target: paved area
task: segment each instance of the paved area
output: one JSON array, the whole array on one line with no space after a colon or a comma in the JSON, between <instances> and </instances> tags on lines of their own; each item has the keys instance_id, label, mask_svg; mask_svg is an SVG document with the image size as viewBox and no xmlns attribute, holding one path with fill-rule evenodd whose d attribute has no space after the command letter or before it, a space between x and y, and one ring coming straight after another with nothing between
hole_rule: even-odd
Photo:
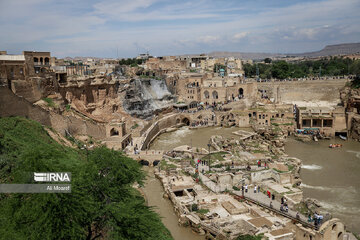
<instances>
[{"instance_id":1,"label":"paved area","mask_svg":"<svg viewBox=\"0 0 360 240\"><path fill-rule=\"evenodd\" d=\"M277 200L272 200L266 195L260 192L261 193L254 193L253 188L249 188L248 192L244 193L244 197L266 206L270 209L270 202L272 202L272 209L277 212L280 212L285 216L293 218L296 218L296 211L289 209L288 212L281 212L280 209L281 203ZM312 226L314 225L307 222L308 218L300 213L300 219L302 223L312 225ZM239 196L242 196L242 191L233 191L233 193Z\"/></svg>"}]
</instances>

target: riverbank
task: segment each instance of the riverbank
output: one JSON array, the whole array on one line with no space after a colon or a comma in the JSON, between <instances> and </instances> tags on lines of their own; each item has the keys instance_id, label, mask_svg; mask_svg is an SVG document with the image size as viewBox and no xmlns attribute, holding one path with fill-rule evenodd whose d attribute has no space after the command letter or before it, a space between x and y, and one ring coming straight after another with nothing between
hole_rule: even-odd
<instances>
[{"instance_id":1,"label":"riverbank","mask_svg":"<svg viewBox=\"0 0 360 240\"><path fill-rule=\"evenodd\" d=\"M176 240L205 240L204 236L201 236L195 233L189 228L180 226L178 217L175 212L172 204L170 200L162 197L165 193L162 185L159 179L156 178L154 174L154 168L150 167L143 167L143 169L147 174L145 185L142 189L147 201L147 205L154 208L154 209L161 217L162 222L171 233L172 237Z\"/></svg>"}]
</instances>

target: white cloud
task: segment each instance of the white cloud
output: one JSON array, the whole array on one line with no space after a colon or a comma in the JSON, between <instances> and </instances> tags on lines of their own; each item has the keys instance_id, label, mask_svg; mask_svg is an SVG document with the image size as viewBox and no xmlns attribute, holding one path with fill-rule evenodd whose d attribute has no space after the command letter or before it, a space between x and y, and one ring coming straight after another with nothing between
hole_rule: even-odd
<instances>
[{"instance_id":1,"label":"white cloud","mask_svg":"<svg viewBox=\"0 0 360 240\"><path fill-rule=\"evenodd\" d=\"M239 32L241 33L236 33L235 36L234 34L232 39L235 41L241 40L242 39L248 36L249 34L249 32Z\"/></svg>"},{"instance_id":2,"label":"white cloud","mask_svg":"<svg viewBox=\"0 0 360 240\"><path fill-rule=\"evenodd\" d=\"M209 35L205 36L201 36L197 38L198 42L208 44L212 44L220 40L220 37L218 36L214 36Z\"/></svg>"},{"instance_id":3,"label":"white cloud","mask_svg":"<svg viewBox=\"0 0 360 240\"><path fill-rule=\"evenodd\" d=\"M360 20L360 2L356 0L325 0L293 4L286 7L268 8L256 8L258 3L248 2L254 6L251 12L238 7L238 2L230 0L220 4L211 0L188 1L178 2L166 0L99 0L91 4L86 1L72 2L68 0L59 1L37 0L13 0L6 3L0 0L0 30L2 34L0 41L2 48L20 52L26 47L30 50L39 50L44 49L52 51L54 55L75 55L113 54L114 49L119 48L119 53L123 55L136 55L142 49L149 49L153 55L176 54L217 50L238 51L306 51L315 49L326 44L333 43L359 41L360 37L360 30L357 25Z\"/></svg>"}]
</instances>

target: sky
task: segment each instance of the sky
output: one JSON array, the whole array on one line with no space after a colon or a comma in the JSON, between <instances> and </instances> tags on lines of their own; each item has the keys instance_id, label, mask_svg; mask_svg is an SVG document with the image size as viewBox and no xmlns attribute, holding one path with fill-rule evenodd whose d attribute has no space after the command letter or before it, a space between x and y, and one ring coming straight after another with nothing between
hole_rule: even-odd
<instances>
[{"instance_id":1,"label":"sky","mask_svg":"<svg viewBox=\"0 0 360 240\"><path fill-rule=\"evenodd\" d=\"M207 53L213 51L292 53L297 53L320 50L326 45L343 43L360 42L360 0L236 0L81 0L0 0L0 50L7 50L9 54L20 54L23 50L42 51L50 51L52 56L61 57L89 56L113 58L134 57L141 53L149 52L152 56L177 55L199 53Z\"/></svg>"}]
</instances>

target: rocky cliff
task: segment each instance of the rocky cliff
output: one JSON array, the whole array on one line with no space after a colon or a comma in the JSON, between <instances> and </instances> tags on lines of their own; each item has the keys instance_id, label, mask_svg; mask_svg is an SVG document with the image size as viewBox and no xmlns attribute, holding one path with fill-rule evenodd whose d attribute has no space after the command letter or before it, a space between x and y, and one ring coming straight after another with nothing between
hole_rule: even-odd
<instances>
[{"instance_id":1,"label":"rocky cliff","mask_svg":"<svg viewBox=\"0 0 360 240\"><path fill-rule=\"evenodd\" d=\"M123 106L126 111L133 116L141 118L150 118L156 111L160 111L166 108L170 107L173 102L173 97L169 91L166 85L165 81L161 80L153 79L135 79L130 81L129 85L126 90L124 95Z\"/></svg>"}]
</instances>

